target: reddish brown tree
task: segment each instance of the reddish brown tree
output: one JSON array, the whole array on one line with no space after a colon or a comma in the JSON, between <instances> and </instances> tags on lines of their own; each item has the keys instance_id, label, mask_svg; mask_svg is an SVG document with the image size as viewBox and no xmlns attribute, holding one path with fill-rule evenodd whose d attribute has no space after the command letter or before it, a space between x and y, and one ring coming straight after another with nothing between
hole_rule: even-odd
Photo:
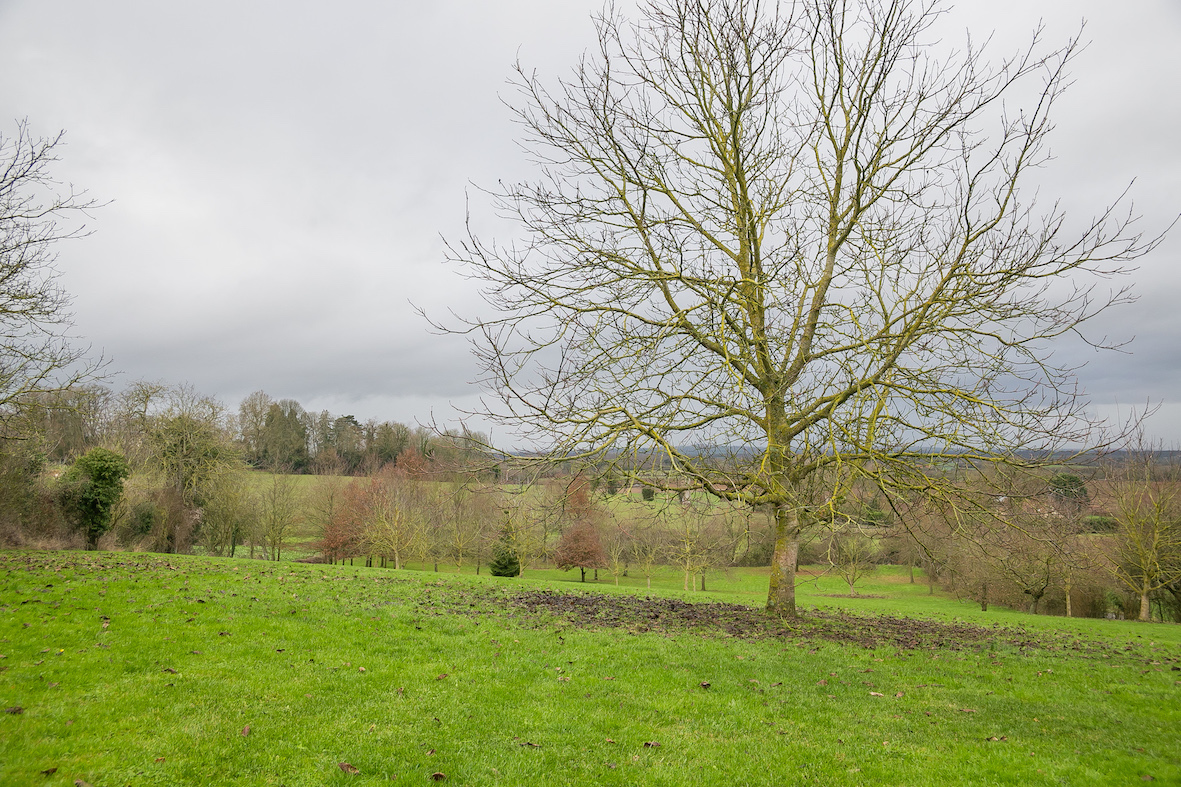
<instances>
[{"instance_id":1,"label":"reddish brown tree","mask_svg":"<svg viewBox=\"0 0 1181 787\"><path fill-rule=\"evenodd\" d=\"M586 569L607 568L607 559L596 527L590 520L581 520L565 531L554 553L554 560L560 570L568 570L577 567L581 572L581 581L585 582Z\"/></svg>"},{"instance_id":2,"label":"reddish brown tree","mask_svg":"<svg viewBox=\"0 0 1181 787\"><path fill-rule=\"evenodd\" d=\"M354 481L344 488L341 501L333 506L323 524L322 536L316 547L330 562L334 563L355 557L363 553L363 537L366 521L372 508L369 484L362 481Z\"/></svg>"}]
</instances>

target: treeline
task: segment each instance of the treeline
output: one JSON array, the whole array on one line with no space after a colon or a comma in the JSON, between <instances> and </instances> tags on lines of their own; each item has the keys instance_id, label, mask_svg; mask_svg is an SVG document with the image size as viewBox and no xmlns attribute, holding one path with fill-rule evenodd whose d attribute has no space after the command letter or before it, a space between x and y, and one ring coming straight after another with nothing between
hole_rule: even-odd
<instances>
[{"instance_id":1,"label":"treeline","mask_svg":"<svg viewBox=\"0 0 1181 787\"><path fill-rule=\"evenodd\" d=\"M439 435L427 429L372 418L360 423L354 415L335 415L326 410L308 413L295 399L274 399L263 391L253 392L233 409L186 386L174 386L159 382L138 381L119 391L96 385L39 395L22 404L24 416L18 430L26 436L34 434L49 461L67 462L96 446L117 446L136 453L153 424L178 409L206 424L234 446L245 463L256 468L300 474L368 475L396 462L402 453L418 454L445 464L463 462L467 442L462 445L458 435ZM182 399L192 400L186 405L177 404Z\"/></svg>"},{"instance_id":2,"label":"treeline","mask_svg":"<svg viewBox=\"0 0 1181 787\"><path fill-rule=\"evenodd\" d=\"M353 416L308 415L294 401L272 401L262 392L250 395L236 411L188 386L140 381L118 392L98 385L27 396L6 414L0 439L0 543L14 546L81 547L110 546L166 552L204 551L213 554L232 554L240 544L277 559L301 514L291 484L277 475L266 490L250 480L252 466L289 472L367 473L402 464L443 474L474 465L476 435L434 434L392 422L359 424ZM99 491L113 461L124 465L112 502L101 511L86 507Z\"/></svg>"}]
</instances>

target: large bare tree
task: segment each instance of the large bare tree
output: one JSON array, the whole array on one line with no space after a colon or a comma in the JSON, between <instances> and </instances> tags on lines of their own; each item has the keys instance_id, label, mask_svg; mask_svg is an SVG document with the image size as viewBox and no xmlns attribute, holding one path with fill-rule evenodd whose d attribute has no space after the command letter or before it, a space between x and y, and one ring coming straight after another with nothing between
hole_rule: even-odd
<instances>
[{"instance_id":1,"label":"large bare tree","mask_svg":"<svg viewBox=\"0 0 1181 787\"><path fill-rule=\"evenodd\" d=\"M778 614L795 615L794 572L800 534L825 518L859 475L887 490L944 494L951 477L922 470L942 461L1021 461L1016 452L1084 441L1091 427L1073 373L1050 359L1048 345L1125 295L1103 281L1150 247L1112 207L1069 237L1057 207L1041 208L1020 185L1046 159L1051 107L1064 89L1076 42L1046 52L1036 33L1026 49L994 63L969 41L955 53L931 44L944 5L934 0L646 0L632 22L609 10L597 18L599 48L553 87L518 66L518 115L538 178L492 191L498 212L520 225L522 237L507 245L470 235L451 246L451 259L480 281L493 314L458 326L472 336L491 398L489 412L556 457L596 460L638 455L663 457L666 489L696 487L718 497L774 509L776 540L767 606Z\"/></svg>"}]
</instances>

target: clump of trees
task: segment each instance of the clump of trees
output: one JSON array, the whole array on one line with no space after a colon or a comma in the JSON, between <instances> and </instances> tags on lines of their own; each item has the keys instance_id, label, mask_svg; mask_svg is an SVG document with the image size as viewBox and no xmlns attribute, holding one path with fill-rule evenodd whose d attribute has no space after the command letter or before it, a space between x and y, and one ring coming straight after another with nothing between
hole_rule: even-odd
<instances>
[{"instance_id":1,"label":"clump of trees","mask_svg":"<svg viewBox=\"0 0 1181 787\"><path fill-rule=\"evenodd\" d=\"M239 404L236 422L237 440L247 463L254 467L285 472L337 475L371 475L388 466L395 466L400 458L424 457L427 461L445 465L459 466L473 459L475 446L481 441L480 436L458 432L437 434L423 428L413 428L397 422L370 419L361 424L353 415L336 416L325 410L315 413L306 411L293 399L273 400L265 391L255 391Z\"/></svg>"}]
</instances>

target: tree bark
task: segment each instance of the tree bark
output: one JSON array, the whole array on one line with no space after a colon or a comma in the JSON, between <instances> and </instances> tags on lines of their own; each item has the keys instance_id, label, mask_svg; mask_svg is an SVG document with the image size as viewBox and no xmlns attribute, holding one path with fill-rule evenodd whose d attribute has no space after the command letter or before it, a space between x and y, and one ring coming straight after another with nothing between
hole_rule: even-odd
<instances>
[{"instance_id":1,"label":"tree bark","mask_svg":"<svg viewBox=\"0 0 1181 787\"><path fill-rule=\"evenodd\" d=\"M795 574L799 545L798 515L795 508L777 507L775 515L776 523L776 537L774 553L772 561L766 610L770 613L782 617L797 617L795 597Z\"/></svg>"},{"instance_id":2,"label":"tree bark","mask_svg":"<svg viewBox=\"0 0 1181 787\"><path fill-rule=\"evenodd\" d=\"M1149 594L1146 590L1141 593L1141 603L1140 607L1139 620L1144 621L1151 621L1151 610Z\"/></svg>"}]
</instances>

